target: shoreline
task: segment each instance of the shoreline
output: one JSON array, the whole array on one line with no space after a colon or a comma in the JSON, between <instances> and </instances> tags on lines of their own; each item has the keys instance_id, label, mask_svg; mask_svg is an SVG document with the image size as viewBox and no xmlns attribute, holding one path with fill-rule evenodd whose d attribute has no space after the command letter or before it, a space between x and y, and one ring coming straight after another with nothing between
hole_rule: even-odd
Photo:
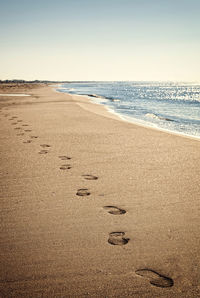
<instances>
[{"instance_id":1,"label":"shoreline","mask_svg":"<svg viewBox=\"0 0 200 298\"><path fill-rule=\"evenodd\" d=\"M103 106L108 113L111 114L112 114L118 118L118 120L122 121L123 122L132 123L133 125L137 125L142 127L160 131L165 133L190 139L197 141L200 141L200 137L178 132L160 128L158 127L154 127L150 125L138 122L137 121L136 119L135 122L133 118L133 120L129 120L127 119L122 115L116 112L109 107L104 105L105 104L99 103L94 101L93 97L91 97L87 95L72 94L64 92L61 92L54 89L55 91L56 92L66 94L70 96L75 97L73 96L82 97L88 99L90 103L98 105ZM100 99L102 98L97 96L96 99ZM54 86L53 88L55 88Z\"/></svg>"},{"instance_id":2,"label":"shoreline","mask_svg":"<svg viewBox=\"0 0 200 298\"><path fill-rule=\"evenodd\" d=\"M49 86L38 86L34 88L25 86L13 88L13 94L17 90L31 96L25 97L8 97L0 102L0 147L1 153L0 157L1 239L0 245L1 255L0 289L2 297L91 297L160 297L165 298L198 297L200 293L199 278L200 257L199 248L199 237L200 211L199 194L200 143L192 139L177 136L126 122L107 112L104 106L94 104L82 97L56 92Z\"/></svg>"}]
</instances>

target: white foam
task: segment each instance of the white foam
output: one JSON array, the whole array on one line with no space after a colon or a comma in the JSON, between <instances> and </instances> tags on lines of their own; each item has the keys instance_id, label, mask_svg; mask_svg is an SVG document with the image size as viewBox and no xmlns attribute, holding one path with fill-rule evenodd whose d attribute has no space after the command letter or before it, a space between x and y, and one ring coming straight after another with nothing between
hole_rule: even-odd
<instances>
[{"instance_id":1,"label":"white foam","mask_svg":"<svg viewBox=\"0 0 200 298\"><path fill-rule=\"evenodd\" d=\"M151 113L148 113L144 116L156 119L160 119L160 117L156 115Z\"/></svg>"},{"instance_id":2,"label":"white foam","mask_svg":"<svg viewBox=\"0 0 200 298\"><path fill-rule=\"evenodd\" d=\"M121 115L121 114L115 111L111 108L107 106L106 106L102 103L95 102L93 98L90 97L92 103L104 106L107 111L112 114L116 115L117 117L123 121L127 122L132 123L139 126L156 130L175 135L192 139L199 141L200 141L200 137L199 136L191 135L189 134L176 131L174 131L167 129L161 128L155 124L153 123L147 122L143 120L138 119L133 117Z\"/></svg>"},{"instance_id":3,"label":"white foam","mask_svg":"<svg viewBox=\"0 0 200 298\"><path fill-rule=\"evenodd\" d=\"M11 97L14 96L12 97L20 96L18 97L22 96L20 97L24 96L22 97L26 96L30 96L32 95L24 94L0 94L0 96L7 96Z\"/></svg>"},{"instance_id":4,"label":"white foam","mask_svg":"<svg viewBox=\"0 0 200 298\"><path fill-rule=\"evenodd\" d=\"M200 141L200 137L191 134L191 135L186 133L175 131L169 130L171 129L162 128L153 123L147 122L146 121L135 118L130 117L126 116L128 115L124 116L116 112L110 108L106 107L109 112L116 115L122 120L126 122L132 123L142 127L149 128L160 131L174 135L175 135L192 139Z\"/></svg>"}]
</instances>

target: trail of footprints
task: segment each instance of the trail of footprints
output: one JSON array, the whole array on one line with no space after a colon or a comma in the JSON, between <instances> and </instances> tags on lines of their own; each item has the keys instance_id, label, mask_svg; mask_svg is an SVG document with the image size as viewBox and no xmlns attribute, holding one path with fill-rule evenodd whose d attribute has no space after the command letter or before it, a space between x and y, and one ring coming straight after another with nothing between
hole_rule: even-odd
<instances>
[{"instance_id":1,"label":"trail of footprints","mask_svg":"<svg viewBox=\"0 0 200 298\"><path fill-rule=\"evenodd\" d=\"M17 136L23 136L27 133L31 132L32 131L31 129L27 129L27 128L29 125L24 123L23 125L23 121L22 119L18 119L18 116L13 116L8 119L10 122L11 120L11 125L15 126L14 127L14 130L18 131ZM38 136L28 136L31 138L23 141L24 144L28 144L32 142L33 139L38 138ZM11 114L5 114L4 116L6 117L10 115ZM20 125L22 126L19 126Z\"/></svg>"},{"instance_id":2,"label":"trail of footprints","mask_svg":"<svg viewBox=\"0 0 200 298\"><path fill-rule=\"evenodd\" d=\"M163 275L151 269L145 268L135 270L135 274L143 278L148 281L151 285L162 288L166 288L174 286L174 280L169 277ZM122 246L128 244L130 239L126 237L125 232L121 231L115 231L109 233L108 239L108 243L113 246ZM116 206L109 205L102 208L108 213L112 215L119 216L126 214L126 210L123 209ZM88 188L81 188L77 190L76 195L79 197L86 197L92 195ZM42 149L37 153L42 154L47 154L49 149L51 146L47 144L41 144L40 146ZM14 116L7 120L12 121L11 125L15 126L23 122L21 119L15 120L19 117ZM83 174L82 177L85 180L98 180L98 177L90 174ZM59 169L64 171L72 169L72 167L70 163L60 165ZM71 160L71 157L64 155L58 156L61 161L67 161ZM39 138L33 135L27 140L23 141L23 143L31 143L32 140ZM24 129L23 132L18 133L17 136L24 136L25 133L33 131L30 129ZM29 126L28 124L22 124L21 127L18 126L13 129L17 130L21 130ZM10 114L4 114L4 117L8 117Z\"/></svg>"}]
</instances>

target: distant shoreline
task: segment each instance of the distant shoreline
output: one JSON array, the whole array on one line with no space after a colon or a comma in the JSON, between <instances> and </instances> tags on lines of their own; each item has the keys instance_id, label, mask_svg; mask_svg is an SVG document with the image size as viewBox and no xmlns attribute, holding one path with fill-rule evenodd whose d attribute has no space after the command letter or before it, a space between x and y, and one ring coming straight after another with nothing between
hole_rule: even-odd
<instances>
[{"instance_id":1,"label":"distant shoreline","mask_svg":"<svg viewBox=\"0 0 200 298\"><path fill-rule=\"evenodd\" d=\"M120 114L116 112L109 107L99 102L94 101L94 98L99 99L97 98L102 99L102 96L99 96L95 94L89 95L91 94L86 95L88 94L82 95L84 94L78 95L80 94L73 94L62 92L55 90L55 86L54 89L54 90L59 93L67 94L68 96L72 96L83 97L89 99L90 103L102 106L106 111L109 114L115 115L118 119L119 120L130 123L146 128L158 131L165 133L190 139L197 141L200 141L200 137L178 132L165 129L157 127L154 127L150 125L144 123L140 123L139 121L131 119L128 119L124 117Z\"/></svg>"}]
</instances>

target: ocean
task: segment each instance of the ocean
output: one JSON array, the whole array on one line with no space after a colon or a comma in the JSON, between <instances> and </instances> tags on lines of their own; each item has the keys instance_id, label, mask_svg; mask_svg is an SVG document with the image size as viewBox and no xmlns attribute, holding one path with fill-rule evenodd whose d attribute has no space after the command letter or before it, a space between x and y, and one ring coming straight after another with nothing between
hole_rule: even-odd
<instances>
[{"instance_id":1,"label":"ocean","mask_svg":"<svg viewBox=\"0 0 200 298\"><path fill-rule=\"evenodd\" d=\"M57 89L57 91L81 95L89 96L93 102L106 106L110 112L118 114L123 119L127 121L140 124L175 133L191 136L200 139L200 84L186 82L182 83L172 82L142 82L128 81L126 82L73 82L60 85Z\"/></svg>"}]
</instances>

